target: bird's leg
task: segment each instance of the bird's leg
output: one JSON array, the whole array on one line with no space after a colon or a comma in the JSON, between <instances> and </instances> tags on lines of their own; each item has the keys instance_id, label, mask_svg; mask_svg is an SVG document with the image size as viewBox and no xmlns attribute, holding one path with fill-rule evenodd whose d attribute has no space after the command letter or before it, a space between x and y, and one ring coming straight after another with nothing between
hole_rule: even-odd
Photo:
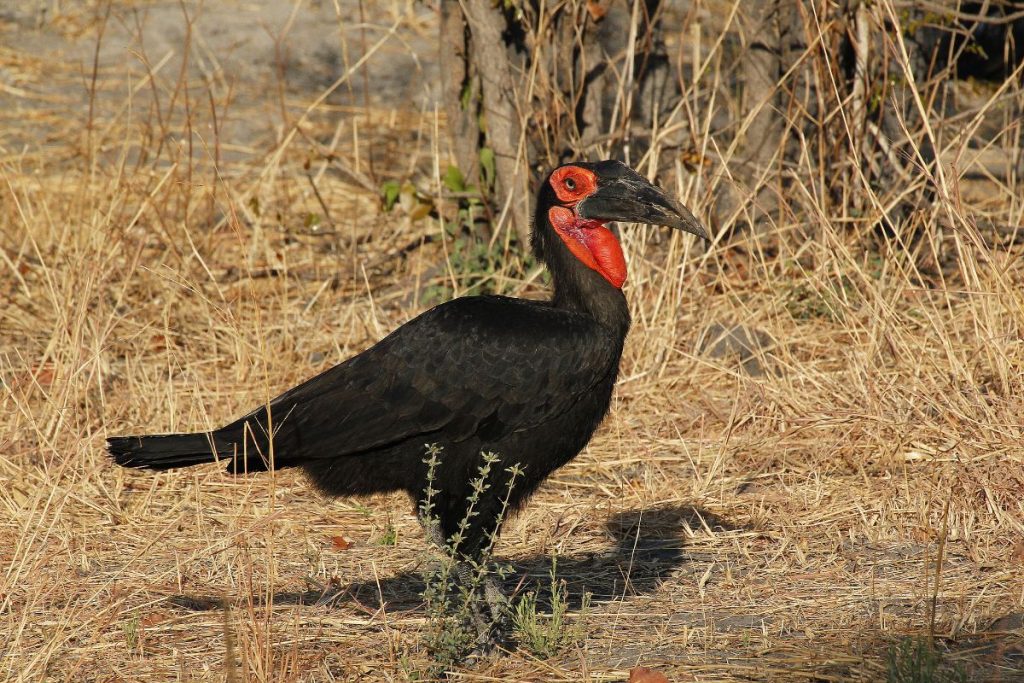
<instances>
[{"instance_id":1,"label":"bird's leg","mask_svg":"<svg viewBox=\"0 0 1024 683\"><path fill-rule=\"evenodd\" d=\"M424 519L421 515L419 518L420 522L428 536L428 540L447 554L447 541L440 527L440 525L436 520Z\"/></svg>"},{"instance_id":2,"label":"bird's leg","mask_svg":"<svg viewBox=\"0 0 1024 683\"><path fill-rule=\"evenodd\" d=\"M476 577L472 566L464 561L456 561L455 567L461 584L465 590L474 594L467 596L474 626L477 632L477 648L487 647L491 639L491 624L485 619L475 592Z\"/></svg>"},{"instance_id":3,"label":"bird's leg","mask_svg":"<svg viewBox=\"0 0 1024 683\"><path fill-rule=\"evenodd\" d=\"M507 615L508 599L503 590L497 577L493 573L488 573L484 579L484 595L489 607L494 621L500 623L504 622Z\"/></svg>"},{"instance_id":4,"label":"bird's leg","mask_svg":"<svg viewBox=\"0 0 1024 683\"><path fill-rule=\"evenodd\" d=\"M476 568L469 562L452 557L451 551L446 538L438 523L420 518L421 523L425 530L430 541L455 562L456 573L462 586L467 591L474 592L482 582L483 596L487 603L491 618L490 620L485 619L475 595L471 596L469 606L471 610L474 626L477 632L478 647L485 647L491 640L493 624L501 624L504 620L506 599L495 576L485 571L482 580L476 575Z\"/></svg>"},{"instance_id":5,"label":"bird's leg","mask_svg":"<svg viewBox=\"0 0 1024 683\"><path fill-rule=\"evenodd\" d=\"M449 558L454 561L456 573L462 586L467 590L472 590L473 584L473 576L472 567L465 562L460 561L453 557L445 536L436 520L431 520L420 517L420 521L430 541ZM481 611L477 600L471 598L470 605L474 626L477 632L478 645L482 645L489 640L490 628Z\"/></svg>"},{"instance_id":6,"label":"bird's leg","mask_svg":"<svg viewBox=\"0 0 1024 683\"><path fill-rule=\"evenodd\" d=\"M466 588L474 593L471 606L478 635L478 647L489 649L492 645L499 643L504 639L509 622L508 600L504 593L498 576L492 571L481 571L480 561L458 561L456 566L460 580ZM489 619L484 619L481 608L485 600Z\"/></svg>"}]
</instances>

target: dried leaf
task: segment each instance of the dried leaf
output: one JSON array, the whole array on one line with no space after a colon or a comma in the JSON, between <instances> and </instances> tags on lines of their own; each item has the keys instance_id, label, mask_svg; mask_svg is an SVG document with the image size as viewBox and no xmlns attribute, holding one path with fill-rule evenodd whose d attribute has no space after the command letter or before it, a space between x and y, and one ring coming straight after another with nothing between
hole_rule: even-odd
<instances>
[{"instance_id":1,"label":"dried leaf","mask_svg":"<svg viewBox=\"0 0 1024 683\"><path fill-rule=\"evenodd\" d=\"M33 378L36 383L43 387L49 387L54 383L55 377L55 372L52 364L45 364L43 365L35 366L32 371Z\"/></svg>"},{"instance_id":2,"label":"dried leaf","mask_svg":"<svg viewBox=\"0 0 1024 683\"><path fill-rule=\"evenodd\" d=\"M680 153L680 162L691 172L695 172L701 168L706 169L711 167L711 160L705 156L697 149L689 149Z\"/></svg>"},{"instance_id":3,"label":"dried leaf","mask_svg":"<svg viewBox=\"0 0 1024 683\"><path fill-rule=\"evenodd\" d=\"M140 620L140 625L145 628L156 626L167 621L169 616L159 613L151 613Z\"/></svg>"},{"instance_id":4,"label":"dried leaf","mask_svg":"<svg viewBox=\"0 0 1024 683\"><path fill-rule=\"evenodd\" d=\"M335 550L346 550L351 547L352 543L343 536L339 535L334 535L336 536L332 536L332 545Z\"/></svg>"},{"instance_id":5,"label":"dried leaf","mask_svg":"<svg viewBox=\"0 0 1024 683\"><path fill-rule=\"evenodd\" d=\"M433 204L429 202L423 202L410 212L410 219L414 222L428 216L433 209Z\"/></svg>"},{"instance_id":6,"label":"dried leaf","mask_svg":"<svg viewBox=\"0 0 1024 683\"><path fill-rule=\"evenodd\" d=\"M1016 544L1011 554L1011 560L1020 563L1024 564L1024 540Z\"/></svg>"},{"instance_id":7,"label":"dried leaf","mask_svg":"<svg viewBox=\"0 0 1024 683\"><path fill-rule=\"evenodd\" d=\"M628 683L669 683L668 679L661 673L645 667L634 667L630 672Z\"/></svg>"}]
</instances>

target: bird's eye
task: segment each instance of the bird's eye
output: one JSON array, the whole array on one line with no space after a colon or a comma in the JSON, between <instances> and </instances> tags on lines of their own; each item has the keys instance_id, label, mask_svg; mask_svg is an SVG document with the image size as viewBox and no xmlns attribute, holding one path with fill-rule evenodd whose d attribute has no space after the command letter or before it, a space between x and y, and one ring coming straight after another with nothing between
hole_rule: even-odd
<instances>
[{"instance_id":1,"label":"bird's eye","mask_svg":"<svg viewBox=\"0 0 1024 683\"><path fill-rule=\"evenodd\" d=\"M574 179L570 178L566 178L564 182L565 186L568 190L573 191L576 189L576 183Z\"/></svg>"}]
</instances>

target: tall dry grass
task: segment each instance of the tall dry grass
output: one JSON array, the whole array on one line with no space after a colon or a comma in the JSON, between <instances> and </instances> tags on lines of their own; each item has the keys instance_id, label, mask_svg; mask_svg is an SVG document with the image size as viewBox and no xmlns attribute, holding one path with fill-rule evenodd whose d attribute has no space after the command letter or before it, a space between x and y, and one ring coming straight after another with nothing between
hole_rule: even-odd
<instances>
[{"instance_id":1,"label":"tall dry grass","mask_svg":"<svg viewBox=\"0 0 1024 683\"><path fill-rule=\"evenodd\" d=\"M895 141L861 123L875 80L847 91L835 62L835 11L829 3L802 4L803 49L778 86L789 93L784 139L771 165L743 175L744 132L759 113L733 94L736 6L708 2L665 30L686 90L634 166L658 177L711 225L717 238L710 248L645 229L623 229L634 318L612 415L586 453L547 484L499 545L527 582L547 576L544 558L555 548L571 590L596 592L585 646L544 662L518 652L456 675L491 680L613 680L638 661L661 666L678 680L875 679L884 676L886 644L904 633L926 633L963 666L1011 681L1021 657L1019 614L1024 613L1021 294L1020 73L996 86L918 80L898 25L903 7L887 0L855 18L881 48L865 64L877 78L901 74L908 91L882 90L907 135ZM291 473L237 480L207 468L149 476L112 468L102 453L107 434L207 429L369 345L421 310L430 285L460 290L438 220L380 211L376 191L386 178L411 183L445 213L446 122L434 111L376 99L360 76L370 59L435 26L433 12L416 4L367 2L367 31L328 87L310 91L279 75L254 97L241 98L196 29L170 59L135 45L120 61L72 62L0 47L0 63L9 75L0 144L0 415L0 671L10 680L401 680L416 664L423 617L416 594L423 544L404 498L323 501ZM101 45L142 6L123 2L63 12L44 28L69 44ZM741 323L772 341L755 351L762 375L705 351L707 330ZM507 294L542 297L543 280L511 259L492 279ZM267 122L248 140L229 135L245 121ZM757 209L766 189L780 201L774 215ZM611 139L581 151L598 157L615 143Z\"/></svg>"}]
</instances>

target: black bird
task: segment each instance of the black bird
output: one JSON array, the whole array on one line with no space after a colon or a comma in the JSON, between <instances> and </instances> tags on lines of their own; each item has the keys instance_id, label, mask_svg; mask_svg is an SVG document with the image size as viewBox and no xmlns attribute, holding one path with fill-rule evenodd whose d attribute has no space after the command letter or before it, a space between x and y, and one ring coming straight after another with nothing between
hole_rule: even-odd
<instances>
[{"instance_id":1,"label":"black bird","mask_svg":"<svg viewBox=\"0 0 1024 683\"><path fill-rule=\"evenodd\" d=\"M424 445L437 444L441 449L432 484L434 511L445 539L453 537L466 514L472 480L478 477L482 451L500 455L492 485L480 498L457 551L466 558L477 559L487 540L496 534L511 466L518 463L524 473L514 482L508 502L518 508L544 479L582 451L608 410L631 317L621 287L627 275L621 247L605 223L619 221L664 225L707 238L705 231L689 211L621 162L571 163L555 169L541 185L536 202L532 249L551 271L554 293L550 302L494 296L463 297L441 304L403 325L369 349L286 392L252 412L212 432L109 438L108 452L120 466L161 470L221 461L232 474L300 466L322 493L339 496L403 490L418 501L423 499L428 477Z\"/></svg>"}]
</instances>

